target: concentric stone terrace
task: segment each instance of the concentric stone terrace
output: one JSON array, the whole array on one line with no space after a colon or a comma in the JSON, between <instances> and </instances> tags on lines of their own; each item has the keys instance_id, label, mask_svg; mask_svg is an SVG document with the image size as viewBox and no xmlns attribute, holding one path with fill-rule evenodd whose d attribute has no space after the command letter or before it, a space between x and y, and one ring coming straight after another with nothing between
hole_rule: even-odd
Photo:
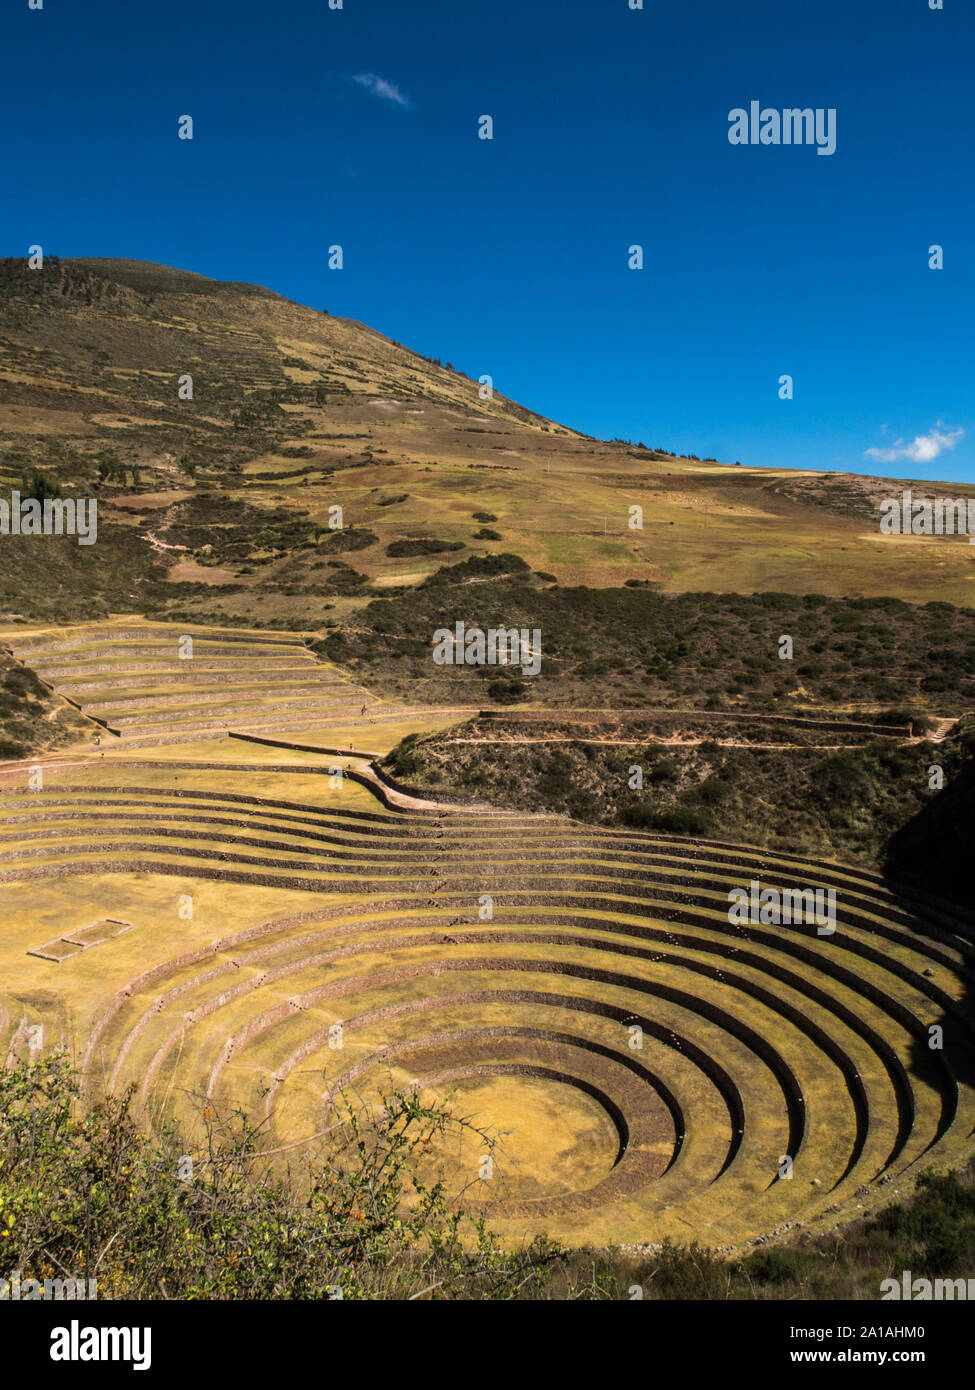
<instances>
[{"instance_id":1,"label":"concentric stone terrace","mask_svg":"<svg viewBox=\"0 0 975 1390\"><path fill-rule=\"evenodd\" d=\"M44 632L12 640L13 653L32 668L59 693L130 745L167 743L210 736L230 730L289 730L349 721L366 699L365 692L336 670L317 661L307 647L293 636L139 624L95 624L81 628Z\"/></svg>"},{"instance_id":2,"label":"concentric stone terrace","mask_svg":"<svg viewBox=\"0 0 975 1390\"><path fill-rule=\"evenodd\" d=\"M559 819L460 809L395 809L319 761L200 765L180 752L173 761L118 758L50 777L41 791L9 778L0 797L0 877L16 911L17 964L3 1010L8 1037L26 1025L18 999L78 1043L90 1087L133 1084L152 1122L193 1094L248 1105L267 1116L266 1148L288 1155L328 1127L341 1093L365 1097L412 1084L444 1097L498 1137L488 1177L476 1142L440 1157L496 1230L600 1242L695 1238L720 1247L870 1203L880 1181L961 1152L975 1122L970 985L974 951L967 925L938 903L898 899L871 873L715 842L588 829ZM729 923L728 890L751 882L836 890L837 930ZM25 954L59 935L77 940L87 903L133 926L58 963Z\"/></svg>"}]
</instances>

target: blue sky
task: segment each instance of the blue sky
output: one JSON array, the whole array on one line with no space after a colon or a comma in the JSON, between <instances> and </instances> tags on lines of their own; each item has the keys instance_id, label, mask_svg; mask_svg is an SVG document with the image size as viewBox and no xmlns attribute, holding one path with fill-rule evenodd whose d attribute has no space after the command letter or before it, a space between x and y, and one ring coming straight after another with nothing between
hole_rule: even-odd
<instances>
[{"instance_id":1,"label":"blue sky","mask_svg":"<svg viewBox=\"0 0 975 1390\"><path fill-rule=\"evenodd\" d=\"M0 105L5 133L0 255L21 255L35 242L60 255L130 256L265 285L301 302L359 319L416 349L494 379L497 390L578 429L733 461L975 481L972 81L975 17L967 0L930 11L927 0L676 0L630 11L627 0L344 0L340 11L321 0L200 0L190 7L131 0L46 0L40 12L10 0L0 21L6 62ZM730 145L728 112L755 99L765 108L836 108L836 153L821 157L814 146ZM194 140L177 139L178 117L193 115ZM627 249L642 244L645 269L628 270ZM944 270L928 269L929 245L944 246ZM494 117L494 140L477 139L478 117ZM327 248L343 246L345 268L329 271ZM794 400L779 400L778 379L793 376Z\"/></svg>"}]
</instances>

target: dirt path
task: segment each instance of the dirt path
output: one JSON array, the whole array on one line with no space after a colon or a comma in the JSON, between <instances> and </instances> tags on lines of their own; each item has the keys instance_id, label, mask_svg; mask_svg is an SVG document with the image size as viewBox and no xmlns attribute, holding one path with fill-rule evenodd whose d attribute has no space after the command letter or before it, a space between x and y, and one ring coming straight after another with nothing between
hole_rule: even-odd
<instances>
[{"instance_id":1,"label":"dirt path","mask_svg":"<svg viewBox=\"0 0 975 1390\"><path fill-rule=\"evenodd\" d=\"M152 532L147 532L145 538L153 549L161 552L170 551L175 551L188 552L188 547L184 545L166 543L161 541Z\"/></svg>"},{"instance_id":2,"label":"dirt path","mask_svg":"<svg viewBox=\"0 0 975 1390\"><path fill-rule=\"evenodd\" d=\"M828 744L802 744L783 742L769 743L711 738L661 738L651 734L629 739L599 739L580 736L520 737L505 739L473 738L454 738L442 741L447 744L483 744L497 746L572 743L621 747L636 747L649 744L667 747L694 747L709 743L725 748L745 748L767 751L783 750L844 751L861 749L865 746L864 742L853 744L832 743ZM903 739L904 744L915 744L925 741L919 738ZM929 741L940 741L933 738Z\"/></svg>"}]
</instances>

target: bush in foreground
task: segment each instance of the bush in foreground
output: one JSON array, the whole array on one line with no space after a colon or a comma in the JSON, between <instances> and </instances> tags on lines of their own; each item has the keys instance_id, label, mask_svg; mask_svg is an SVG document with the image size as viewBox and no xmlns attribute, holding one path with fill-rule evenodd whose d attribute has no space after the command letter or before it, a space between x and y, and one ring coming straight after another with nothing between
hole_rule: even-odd
<instances>
[{"instance_id":1,"label":"bush in foreground","mask_svg":"<svg viewBox=\"0 0 975 1390\"><path fill-rule=\"evenodd\" d=\"M304 1154L299 1171L273 1172L259 1129L239 1110L222 1119L203 1107L203 1142L194 1144L170 1125L152 1139L136 1123L130 1095L109 1098L84 1111L79 1103L78 1082L63 1055L0 1070L0 1263L27 1280L69 1272L72 1277L97 1280L99 1298L248 1299L408 1298L428 1294L442 1297L504 1299L541 1282L558 1252L543 1243L514 1254L502 1251L480 1221L450 1207L443 1184L420 1177L423 1156L434 1139L465 1123L411 1095L394 1093L374 1115L347 1106L314 1155Z\"/></svg>"},{"instance_id":2,"label":"bush in foreground","mask_svg":"<svg viewBox=\"0 0 975 1390\"><path fill-rule=\"evenodd\" d=\"M288 1158L301 1153L300 1167L273 1172L261 1130L240 1109L221 1119L203 1105L201 1142L192 1143L171 1124L151 1138L137 1125L129 1094L83 1108L76 1077L63 1054L0 1067L0 1275L40 1280L65 1276L97 1282L98 1298L171 1299L701 1300L818 1299L876 1300L883 1280L907 1270L943 1279L970 1275L975 1263L975 1187L971 1173L922 1176L916 1195L868 1220L731 1260L700 1245L564 1250L542 1238L519 1250L505 1250L484 1224L450 1199L442 1183L424 1178L431 1142L471 1125L411 1094L395 1093L372 1111L347 1105L313 1153L289 1145Z\"/></svg>"}]
</instances>

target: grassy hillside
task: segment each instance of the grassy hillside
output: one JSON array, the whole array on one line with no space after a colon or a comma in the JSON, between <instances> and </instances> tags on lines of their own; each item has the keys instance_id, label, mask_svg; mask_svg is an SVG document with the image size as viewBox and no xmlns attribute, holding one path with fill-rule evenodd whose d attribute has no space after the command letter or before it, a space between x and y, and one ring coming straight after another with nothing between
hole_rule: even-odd
<instances>
[{"instance_id":1,"label":"grassy hillside","mask_svg":"<svg viewBox=\"0 0 975 1390\"><path fill-rule=\"evenodd\" d=\"M904 484L839 474L753 468L673 455L642 443L595 441L540 416L495 391L486 399L477 380L492 364L470 364L471 376L415 353L362 324L289 302L271 291L134 261L49 259L42 271L17 260L0 261L0 486L15 486L27 468L38 468L68 491L98 496L105 549L123 551L117 527L133 532L117 586L126 598L147 566L163 566L176 590L160 602L199 620L313 629L327 614L344 620L359 610L370 587L413 587L436 570L444 546L463 558L513 551L564 586L614 587L636 579L673 593L779 591L971 604L973 577L965 538L881 537L877 502ZM150 536L174 507L199 492L270 511L284 507L317 528L327 527L341 506L343 524L374 538L357 551L356 568L366 579L360 591L318 594L319 576L307 573L294 546L235 556L218 565L194 551L161 551ZM14 552L7 604L28 617L38 616L28 557ZM633 507L642 508L642 529L630 528ZM968 495L972 489L952 484L946 495Z\"/></svg>"}]
</instances>

